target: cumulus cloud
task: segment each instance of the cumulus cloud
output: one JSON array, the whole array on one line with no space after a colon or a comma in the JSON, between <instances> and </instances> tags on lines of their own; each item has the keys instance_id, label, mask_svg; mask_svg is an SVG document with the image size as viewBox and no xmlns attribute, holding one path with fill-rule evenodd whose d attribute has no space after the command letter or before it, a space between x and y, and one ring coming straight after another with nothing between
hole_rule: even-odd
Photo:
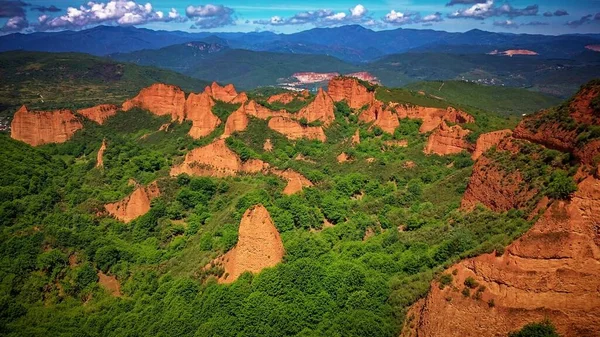
<instances>
[{"instance_id":1,"label":"cumulus cloud","mask_svg":"<svg viewBox=\"0 0 600 337\"><path fill-rule=\"evenodd\" d=\"M443 21L442 13L438 12L422 17L419 13L405 13L393 10L391 10L382 20L386 23L398 26L410 24L417 24L421 23L427 26L431 26L435 22L439 22Z\"/></svg>"},{"instance_id":2,"label":"cumulus cloud","mask_svg":"<svg viewBox=\"0 0 600 337\"><path fill-rule=\"evenodd\" d=\"M600 23L600 13L598 13L594 16L593 14L589 14L584 16L577 20L569 21L565 24L568 26L573 27L571 28L576 28L586 24L595 23Z\"/></svg>"},{"instance_id":3,"label":"cumulus cloud","mask_svg":"<svg viewBox=\"0 0 600 337\"><path fill-rule=\"evenodd\" d=\"M470 7L465 9L456 10L448 15L449 18L458 18L485 19L491 17L505 16L511 18L522 16L536 16L539 11L539 5L531 5L524 8L516 8L507 3L497 6L493 0L488 0L483 3L477 3Z\"/></svg>"},{"instance_id":4,"label":"cumulus cloud","mask_svg":"<svg viewBox=\"0 0 600 337\"><path fill-rule=\"evenodd\" d=\"M77 8L73 7L67 7L67 14L56 17L50 17L44 14L38 18L39 23L38 30L71 29L77 29L92 25L101 24L137 25L152 22L169 22L173 21L182 22L186 19L181 17L174 8L166 15L161 11L155 11L150 3L143 4L139 4L134 1L118 0L114 0L106 3L102 3L90 2Z\"/></svg>"},{"instance_id":5,"label":"cumulus cloud","mask_svg":"<svg viewBox=\"0 0 600 337\"><path fill-rule=\"evenodd\" d=\"M375 22L372 18L368 16L368 10L363 5L359 4L347 10L349 12L334 12L328 9L322 9L311 11L300 12L291 17L286 18L279 16L274 16L269 19L264 20L253 20L254 24L270 25L275 26L311 24L317 26L332 26L348 24L355 24L359 23L372 26L376 26L380 23Z\"/></svg>"},{"instance_id":6,"label":"cumulus cloud","mask_svg":"<svg viewBox=\"0 0 600 337\"><path fill-rule=\"evenodd\" d=\"M31 7L31 10L36 11L43 12L41 13L50 12L60 12L61 10L61 9L53 5L49 6L35 6Z\"/></svg>"},{"instance_id":7,"label":"cumulus cloud","mask_svg":"<svg viewBox=\"0 0 600 337\"><path fill-rule=\"evenodd\" d=\"M206 4L208 5L190 6L186 7L186 16L194 21L194 25L198 28L208 29L226 26L235 24L234 13L234 9L221 5Z\"/></svg>"},{"instance_id":8,"label":"cumulus cloud","mask_svg":"<svg viewBox=\"0 0 600 337\"><path fill-rule=\"evenodd\" d=\"M10 18L0 30L1 31L6 33L11 32L17 32L29 26L29 24L25 17L20 16L16 16L11 18Z\"/></svg>"}]
</instances>

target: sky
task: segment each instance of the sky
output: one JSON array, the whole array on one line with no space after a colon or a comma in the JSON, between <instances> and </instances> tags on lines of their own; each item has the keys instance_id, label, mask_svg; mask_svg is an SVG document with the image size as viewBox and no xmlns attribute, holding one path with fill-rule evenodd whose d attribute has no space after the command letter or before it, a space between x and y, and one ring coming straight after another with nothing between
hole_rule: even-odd
<instances>
[{"instance_id":1,"label":"sky","mask_svg":"<svg viewBox=\"0 0 600 337\"><path fill-rule=\"evenodd\" d=\"M366 0L352 1L332 0L328 1L304 0L283 1L271 0L223 0L219 2L205 2L193 0L105 0L86 1L72 0L0 0L0 35L18 32L27 33L42 31L80 30L100 25L131 26L160 30L232 32L272 31L278 33L292 33L318 27L332 27L351 24L358 24L374 30L380 30L400 28L429 29L460 32L476 29L498 32L555 34L586 33L600 33L600 0Z\"/></svg>"}]
</instances>

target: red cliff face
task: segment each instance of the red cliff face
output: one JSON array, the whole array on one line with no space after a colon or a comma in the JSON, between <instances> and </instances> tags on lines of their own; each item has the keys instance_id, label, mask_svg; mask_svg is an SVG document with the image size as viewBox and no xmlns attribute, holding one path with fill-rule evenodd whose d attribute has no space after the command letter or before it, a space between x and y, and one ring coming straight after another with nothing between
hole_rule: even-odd
<instances>
[{"instance_id":1,"label":"red cliff face","mask_svg":"<svg viewBox=\"0 0 600 337\"><path fill-rule=\"evenodd\" d=\"M401 104L392 104L392 106L395 110L400 118L419 119L423 122L419 131L422 133L426 133L434 130L444 121L457 124L468 123L474 123L475 121L473 117L462 111L449 107L445 109L405 105Z\"/></svg>"},{"instance_id":2,"label":"red cliff face","mask_svg":"<svg viewBox=\"0 0 600 337\"><path fill-rule=\"evenodd\" d=\"M246 130L249 122L249 119L245 111L245 107L241 105L241 107L230 115L227 120L225 125L225 129L222 137L226 138L235 132L240 132Z\"/></svg>"},{"instance_id":3,"label":"red cliff face","mask_svg":"<svg viewBox=\"0 0 600 337\"><path fill-rule=\"evenodd\" d=\"M508 136L512 135L512 130L500 130L480 135L476 143L475 149L472 155L472 159L476 160L488 150L495 146L499 144L501 140Z\"/></svg>"},{"instance_id":4,"label":"red cliff face","mask_svg":"<svg viewBox=\"0 0 600 337\"><path fill-rule=\"evenodd\" d=\"M135 107L138 107L147 110L156 115L162 116L167 115L171 116L172 120L184 121L185 97L184 93L179 87L158 83L141 90L138 96L125 102L122 107L123 111L128 111Z\"/></svg>"},{"instance_id":5,"label":"red cliff face","mask_svg":"<svg viewBox=\"0 0 600 337\"><path fill-rule=\"evenodd\" d=\"M98 168L102 168L104 167L103 156L106 149L106 139L104 139L100 148L99 149L97 156L97 160L96 167Z\"/></svg>"},{"instance_id":6,"label":"red cliff face","mask_svg":"<svg viewBox=\"0 0 600 337\"><path fill-rule=\"evenodd\" d=\"M466 210L470 210L480 203L494 211L501 212L525 207L540 191L527 185L520 171L519 170L507 171L504 167L500 167L496 162L484 155L480 156L474 167L470 180L462 200L461 207ZM509 137L505 137L497 146L497 151L509 151L516 155L520 150L519 142Z\"/></svg>"},{"instance_id":7,"label":"red cliff face","mask_svg":"<svg viewBox=\"0 0 600 337\"><path fill-rule=\"evenodd\" d=\"M473 148L464 138L471 132L457 125L450 127L443 121L440 126L430 135L426 146L424 150L424 154L432 154L443 155L456 154L466 150L469 151Z\"/></svg>"},{"instance_id":8,"label":"red cliff face","mask_svg":"<svg viewBox=\"0 0 600 337\"><path fill-rule=\"evenodd\" d=\"M312 182L299 173L289 169L283 171L275 169L271 169L269 172L287 181L287 184L283 191L283 195L290 195L298 193L302 191L304 187L309 187L313 186Z\"/></svg>"},{"instance_id":9,"label":"red cliff face","mask_svg":"<svg viewBox=\"0 0 600 337\"><path fill-rule=\"evenodd\" d=\"M79 110L77 112L87 118L101 125L109 118L115 115L118 111L118 107L114 105L108 104L104 104L93 107Z\"/></svg>"},{"instance_id":10,"label":"red cliff face","mask_svg":"<svg viewBox=\"0 0 600 337\"><path fill-rule=\"evenodd\" d=\"M219 139L204 147L194 149L187 154L183 163L172 168L170 174L174 176L184 173L194 176L206 176L221 177L234 176L240 173L256 173L267 169L269 165L261 161L254 159L243 162L235 153L226 146L225 139Z\"/></svg>"},{"instance_id":11,"label":"red cliff face","mask_svg":"<svg viewBox=\"0 0 600 337\"><path fill-rule=\"evenodd\" d=\"M297 100L304 101L310 97L310 93L306 90L305 90L300 93L294 92L286 92L281 94L277 94L270 97L267 101L269 103L277 103L288 104L295 100Z\"/></svg>"},{"instance_id":12,"label":"red cliff face","mask_svg":"<svg viewBox=\"0 0 600 337\"><path fill-rule=\"evenodd\" d=\"M396 128L400 125L398 117L396 113L391 109L387 107L381 102L375 99L369 106L366 110L365 110L359 115L359 119L361 122L368 123L374 122L373 125L381 128L385 133L393 134Z\"/></svg>"},{"instance_id":13,"label":"red cliff face","mask_svg":"<svg viewBox=\"0 0 600 337\"><path fill-rule=\"evenodd\" d=\"M212 113L212 107L214 106L214 102L209 95L205 93L199 94L194 94L190 94L185 103L185 119L193 121L192 127L189 132L190 137L197 139L204 137L211 133L221 124L221 120L217 116Z\"/></svg>"},{"instance_id":14,"label":"red cliff face","mask_svg":"<svg viewBox=\"0 0 600 337\"><path fill-rule=\"evenodd\" d=\"M371 104L375 98L375 92L369 92L367 88L362 85L356 78L335 77L329 82L328 89L328 93L335 102L346 101L351 108L355 109L359 109L366 105Z\"/></svg>"},{"instance_id":15,"label":"red cliff face","mask_svg":"<svg viewBox=\"0 0 600 337\"><path fill-rule=\"evenodd\" d=\"M215 100L219 100L225 102L231 102L235 99L240 100L240 98L233 84L229 84L223 87L222 87L214 81L211 85L206 87L205 92Z\"/></svg>"},{"instance_id":16,"label":"red cliff face","mask_svg":"<svg viewBox=\"0 0 600 337\"><path fill-rule=\"evenodd\" d=\"M137 218L147 213L150 209L150 205L152 200L160 196L160 191L155 181L146 187L141 186L134 190L134 191L131 195L120 201L105 205L106 211L114 217L126 223L128 223Z\"/></svg>"},{"instance_id":17,"label":"red cliff face","mask_svg":"<svg viewBox=\"0 0 600 337\"><path fill-rule=\"evenodd\" d=\"M578 189L570 201L555 201L527 233L508 247L503 255L488 254L463 261L449 268L447 274L457 271L451 286L440 289L435 281L427 297L412 308L415 317L410 324L413 330L407 325L402 336L476 336L485 337L506 336L509 332L517 330L526 324L549 318L562 336L600 336L600 297L598 293L600 286L600 237L598 233L598 215L600 211L600 180L593 176L589 176L579 184ZM460 291L454 291L452 286L463 289L466 277L472 277L476 282L485 287L480 299L463 296ZM487 305L493 299L494 306Z\"/></svg>"},{"instance_id":18,"label":"red cliff face","mask_svg":"<svg viewBox=\"0 0 600 337\"><path fill-rule=\"evenodd\" d=\"M284 135L289 139L295 140L304 138L307 139L313 139L318 140L322 142L326 142L326 136L324 132L322 127L313 127L303 126L298 122L294 120L284 117L274 117L269 120L268 125L271 129Z\"/></svg>"},{"instance_id":19,"label":"red cliff face","mask_svg":"<svg viewBox=\"0 0 600 337\"><path fill-rule=\"evenodd\" d=\"M11 124L11 138L22 141L33 146L37 146L50 143L63 143L70 139L76 131L82 129L83 125L71 111L67 110L45 111L30 111L23 105L15 114Z\"/></svg>"},{"instance_id":20,"label":"red cliff face","mask_svg":"<svg viewBox=\"0 0 600 337\"><path fill-rule=\"evenodd\" d=\"M329 125L335 120L334 109L334 103L331 97L325 92L320 87L318 92L313 102L299 111L297 115L297 119L306 119L310 123L317 121L322 122L323 126L327 127Z\"/></svg>"},{"instance_id":21,"label":"red cliff face","mask_svg":"<svg viewBox=\"0 0 600 337\"><path fill-rule=\"evenodd\" d=\"M244 214L240 223L238 241L235 247L224 255L214 260L208 267L212 265L221 266L224 270L224 274L218 279L219 283L232 283L244 272L258 273L266 268L272 267L281 262L285 252L281 238L266 208L260 204L247 210Z\"/></svg>"}]
</instances>

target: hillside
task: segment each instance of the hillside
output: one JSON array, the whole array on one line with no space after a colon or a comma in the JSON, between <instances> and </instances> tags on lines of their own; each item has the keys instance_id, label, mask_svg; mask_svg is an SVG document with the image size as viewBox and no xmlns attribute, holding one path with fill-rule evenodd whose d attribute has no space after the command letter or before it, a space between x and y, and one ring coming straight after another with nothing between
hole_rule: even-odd
<instances>
[{"instance_id":1,"label":"hillside","mask_svg":"<svg viewBox=\"0 0 600 337\"><path fill-rule=\"evenodd\" d=\"M153 68L121 63L84 54L66 53L62 54L33 52L7 52L0 54L0 76L2 80L0 84L0 110L3 115L12 113L23 104L36 109L44 109L65 107L70 108L86 107L103 103L119 103L136 93L142 88L158 81L178 85L188 90L200 90L210 83L200 80L190 78L175 72Z\"/></svg>"},{"instance_id":2,"label":"hillside","mask_svg":"<svg viewBox=\"0 0 600 337\"><path fill-rule=\"evenodd\" d=\"M507 116L527 114L556 105L560 103L560 99L540 93L517 88L513 88L494 86L486 86L468 82L458 81L433 81L431 82L418 82L409 84L404 88L419 92L423 92L431 96L459 104L473 107Z\"/></svg>"},{"instance_id":3,"label":"hillside","mask_svg":"<svg viewBox=\"0 0 600 337\"><path fill-rule=\"evenodd\" d=\"M494 55L466 54L414 53L406 53L386 57L368 65L365 69L372 73L387 85L393 87L406 85L413 82L439 80L465 80L488 85L530 88L544 93L565 98L570 96L577 91L581 83L600 76L600 59L596 58L593 62L587 62L561 59L548 59L526 56L507 57Z\"/></svg>"},{"instance_id":4,"label":"hillside","mask_svg":"<svg viewBox=\"0 0 600 337\"><path fill-rule=\"evenodd\" d=\"M481 144L467 135L511 128L515 122L471 107L457 108L444 101L406 91L366 86L355 78L337 77L315 94L276 91L278 96L266 98L267 90L249 95L268 102L262 105L230 86L211 85L206 91L186 92L172 85L154 84L133 95L112 110L100 109L93 113L66 110L41 112L23 107L13 119L12 139L0 134L0 165L5 173L0 191L2 286L0 300L6 313L0 317L0 327L6 336L41 335L60 330L66 334L115 335L166 335L229 336L246 335L293 336L300 335L397 336L409 306L426 293L437 271L461 257L477 255L508 244L532 225L525 215L519 212L497 213L481 208L469 213L458 210L474 164L470 152L490 150L490 141ZM77 127L65 130L65 120ZM270 110L270 103L286 110Z\"/></svg>"}]
</instances>

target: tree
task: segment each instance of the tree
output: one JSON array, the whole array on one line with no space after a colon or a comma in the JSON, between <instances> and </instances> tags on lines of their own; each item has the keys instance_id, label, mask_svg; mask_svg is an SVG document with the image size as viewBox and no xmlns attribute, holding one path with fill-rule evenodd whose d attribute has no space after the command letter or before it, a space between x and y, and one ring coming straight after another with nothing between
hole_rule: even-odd
<instances>
[{"instance_id":1,"label":"tree","mask_svg":"<svg viewBox=\"0 0 600 337\"><path fill-rule=\"evenodd\" d=\"M566 171L561 170L557 170L552 173L547 189L546 194L550 197L556 199L567 199L573 193L577 190L577 186L572 177L569 176Z\"/></svg>"},{"instance_id":2,"label":"tree","mask_svg":"<svg viewBox=\"0 0 600 337\"><path fill-rule=\"evenodd\" d=\"M547 320L537 323L531 323L524 326L521 330L517 332L513 332L509 334L509 337L560 337L555 328L550 321L546 319Z\"/></svg>"}]
</instances>

